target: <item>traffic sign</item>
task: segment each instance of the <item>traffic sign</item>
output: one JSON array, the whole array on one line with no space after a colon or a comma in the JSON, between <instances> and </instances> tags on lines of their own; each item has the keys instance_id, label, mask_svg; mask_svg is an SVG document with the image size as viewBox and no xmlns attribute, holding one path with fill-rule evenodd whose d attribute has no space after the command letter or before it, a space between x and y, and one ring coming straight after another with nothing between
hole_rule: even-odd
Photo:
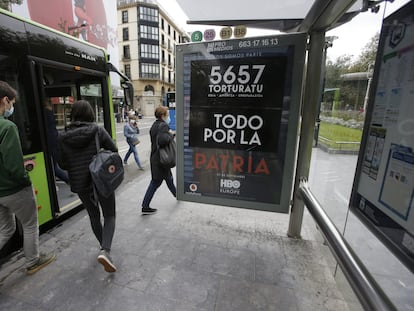
<instances>
[{"instance_id":1,"label":"traffic sign","mask_svg":"<svg viewBox=\"0 0 414 311\"><path fill-rule=\"evenodd\" d=\"M234 27L234 37L237 38L242 38L246 36L247 30L246 26L242 25Z\"/></svg>"},{"instance_id":2,"label":"traffic sign","mask_svg":"<svg viewBox=\"0 0 414 311\"><path fill-rule=\"evenodd\" d=\"M223 27L220 31L220 38L223 39L230 39L232 35L232 31L233 32L231 27Z\"/></svg>"},{"instance_id":3,"label":"traffic sign","mask_svg":"<svg viewBox=\"0 0 414 311\"><path fill-rule=\"evenodd\" d=\"M193 33L192 31L191 37L191 41L194 42L198 42L202 41L203 37L203 35L201 31L194 31Z\"/></svg>"},{"instance_id":4,"label":"traffic sign","mask_svg":"<svg viewBox=\"0 0 414 311\"><path fill-rule=\"evenodd\" d=\"M207 41L211 41L215 39L216 33L214 29L206 29L204 32L204 39Z\"/></svg>"}]
</instances>

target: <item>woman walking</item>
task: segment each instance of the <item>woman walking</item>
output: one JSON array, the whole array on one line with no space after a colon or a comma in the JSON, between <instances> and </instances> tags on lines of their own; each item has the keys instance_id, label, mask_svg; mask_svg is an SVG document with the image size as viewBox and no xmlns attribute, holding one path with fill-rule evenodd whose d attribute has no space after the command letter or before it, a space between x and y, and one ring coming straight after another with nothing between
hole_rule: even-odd
<instances>
[{"instance_id":1,"label":"woman walking","mask_svg":"<svg viewBox=\"0 0 414 311\"><path fill-rule=\"evenodd\" d=\"M135 116L130 116L129 119L129 123L125 124L123 132L127 142L129 146L129 149L127 153L126 153L123 161L126 166L127 164L128 158L129 158L132 153L133 155L136 163L140 170L144 170L140 162L137 151L136 146L139 142L138 136L139 132L138 124L137 124Z\"/></svg>"},{"instance_id":2,"label":"woman walking","mask_svg":"<svg viewBox=\"0 0 414 311\"><path fill-rule=\"evenodd\" d=\"M95 117L93 109L87 100L79 100L72 105L71 118L71 122L64 132L59 134L58 141L58 164L64 169L68 171L70 183L71 191L77 193L84 206L89 214L92 230L100 244L101 250L97 259L104 267L105 271L110 272L115 272L116 268L110 256L111 245L115 229L115 194L111 193L106 199L96 192L98 203L94 195L93 184L89 170L89 165L95 154L97 154L95 135L98 135L99 142L101 147L115 152L118 151L112 139L105 129L94 123ZM99 203L101 207L104 220L101 224Z\"/></svg>"},{"instance_id":3,"label":"woman walking","mask_svg":"<svg viewBox=\"0 0 414 311\"><path fill-rule=\"evenodd\" d=\"M151 146L151 154L150 159L152 179L145 194L142 204L142 214L153 214L158 210L150 207L150 203L156 191L162 183L164 179L168 187L175 198L176 196L176 188L174 184L172 173L170 168L167 168L161 165L159 158L158 144L161 147L166 145L175 138L170 132L169 125L169 112L167 107L161 106L156 108L155 113L156 120L153 124L150 130Z\"/></svg>"}]
</instances>

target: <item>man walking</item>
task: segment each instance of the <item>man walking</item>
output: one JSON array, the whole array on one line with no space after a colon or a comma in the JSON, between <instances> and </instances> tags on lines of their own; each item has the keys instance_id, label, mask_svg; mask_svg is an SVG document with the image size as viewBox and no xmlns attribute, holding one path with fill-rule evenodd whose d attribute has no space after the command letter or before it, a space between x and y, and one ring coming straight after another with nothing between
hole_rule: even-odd
<instances>
[{"instance_id":1,"label":"man walking","mask_svg":"<svg viewBox=\"0 0 414 311\"><path fill-rule=\"evenodd\" d=\"M13 235L16 229L15 216L21 222L23 229L23 249L26 260L26 273L30 275L33 274L51 262L56 258L55 254L39 254L39 240L38 217L36 203L30 179L24 167L24 161L17 126L12 122L6 119L13 114L17 93L8 83L0 80L0 250Z\"/></svg>"}]
</instances>

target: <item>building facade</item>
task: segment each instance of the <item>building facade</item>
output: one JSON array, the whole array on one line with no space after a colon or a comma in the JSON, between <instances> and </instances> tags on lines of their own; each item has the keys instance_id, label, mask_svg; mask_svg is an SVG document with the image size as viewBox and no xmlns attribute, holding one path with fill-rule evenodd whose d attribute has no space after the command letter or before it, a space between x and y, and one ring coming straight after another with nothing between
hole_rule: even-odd
<instances>
[{"instance_id":1,"label":"building facade","mask_svg":"<svg viewBox=\"0 0 414 311\"><path fill-rule=\"evenodd\" d=\"M117 0L118 22L117 36L120 59L119 62L121 71L130 78L133 84L135 98L134 107L128 107L140 112L145 116L152 116L156 107L162 105L166 92L171 91L175 91L175 47L177 44L189 41L188 34L181 30L161 7L155 1L149 0Z\"/></svg>"}]
</instances>

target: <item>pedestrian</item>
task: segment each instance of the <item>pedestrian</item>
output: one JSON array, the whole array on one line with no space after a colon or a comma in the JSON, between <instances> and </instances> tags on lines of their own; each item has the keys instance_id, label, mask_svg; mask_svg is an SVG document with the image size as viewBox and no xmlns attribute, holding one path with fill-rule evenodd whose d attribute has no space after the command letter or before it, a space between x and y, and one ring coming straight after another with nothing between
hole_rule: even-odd
<instances>
[{"instance_id":1,"label":"pedestrian","mask_svg":"<svg viewBox=\"0 0 414 311\"><path fill-rule=\"evenodd\" d=\"M68 171L71 191L77 193L88 213L90 220L92 230L98 241L101 249L97 258L98 262L102 264L106 272L115 272L116 268L110 256L111 247L115 229L115 193L112 193L106 198L96 192L96 200L93 188L93 184L89 170L89 165L93 158L97 153L95 135L98 134L100 146L105 149L117 152L117 148L111 137L105 129L99 126L94 122L95 118L94 111L88 101L84 100L80 100L73 103L71 114L71 123L64 131L59 133L58 142L58 162L60 166ZM103 225L101 221L101 209L103 216Z\"/></svg>"},{"instance_id":2,"label":"pedestrian","mask_svg":"<svg viewBox=\"0 0 414 311\"><path fill-rule=\"evenodd\" d=\"M15 216L20 222L23 229L23 251L25 256L26 266L26 274L32 275L53 261L57 256L53 253L39 253L39 237L38 216L36 200L30 179L24 167L24 160L17 126L8 119L13 113L16 102L17 92L6 82L0 80L0 250L13 235L16 229L16 225Z\"/></svg>"},{"instance_id":3,"label":"pedestrian","mask_svg":"<svg viewBox=\"0 0 414 311\"><path fill-rule=\"evenodd\" d=\"M151 174L152 178L144 197L142 204L142 214L153 214L158 210L150 207L150 203L156 191L162 183L165 180L168 187L175 198L176 196L176 188L174 184L173 177L170 169L161 165L159 158L158 146L164 146L174 139L174 135L171 132L169 126L169 112L167 107L160 106L155 109L155 114L156 120L153 124L150 130L151 146L150 165L151 163Z\"/></svg>"},{"instance_id":4,"label":"pedestrian","mask_svg":"<svg viewBox=\"0 0 414 311\"><path fill-rule=\"evenodd\" d=\"M136 117L130 114L129 118L129 122L126 124L124 126L123 132L127 142L129 146L129 149L125 155L125 156L123 161L126 166L128 163L128 158L129 158L132 153L133 155L136 163L139 169L142 170L144 169L140 162L136 146L139 142L138 135L140 133L139 129L138 124L136 121Z\"/></svg>"},{"instance_id":5,"label":"pedestrian","mask_svg":"<svg viewBox=\"0 0 414 311\"><path fill-rule=\"evenodd\" d=\"M47 139L48 145L50 149L52 162L54 167L55 176L67 184L69 184L69 178L67 172L60 168L57 162L57 145L58 131L56 125L56 121L54 116L53 107L49 98L45 103L46 125L47 135Z\"/></svg>"}]
</instances>

